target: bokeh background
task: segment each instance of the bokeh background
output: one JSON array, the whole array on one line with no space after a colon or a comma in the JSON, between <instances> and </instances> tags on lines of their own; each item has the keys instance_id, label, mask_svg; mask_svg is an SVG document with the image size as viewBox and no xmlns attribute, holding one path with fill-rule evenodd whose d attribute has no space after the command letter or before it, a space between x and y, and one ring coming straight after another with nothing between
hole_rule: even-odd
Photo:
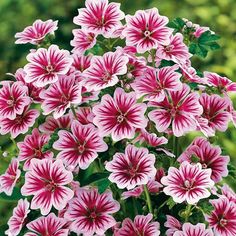
<instances>
[{"instance_id":1,"label":"bokeh background","mask_svg":"<svg viewBox=\"0 0 236 236\"><path fill-rule=\"evenodd\" d=\"M186 18L193 22L204 26L208 26L221 37L220 41L221 49L210 53L206 59L195 58L194 62L194 66L201 70L213 71L226 76L236 82L236 1L234 0L116 0L116 2L120 2L122 10L126 13L133 14L136 10L157 7L161 15L165 15L172 19L176 17L181 17ZM14 45L14 37L15 33L23 30L26 26L30 25L37 19L47 20L48 19L59 20L59 28L56 32L56 36L55 43L61 47L70 50L70 41L72 38L72 29L76 28L72 21L74 16L78 15L77 9L84 6L84 0L0 0L0 80L6 79L6 72L14 73L18 67L23 67L26 62L25 57L29 53L30 45ZM236 130L231 124L230 128L224 133L218 135L217 142L223 147L224 153L230 155L232 162L236 163ZM17 204L15 200L0 199L0 227L5 224L11 213L12 208ZM8 164L9 160L0 156L0 175L4 172ZM3 149L7 149L8 142L5 137L0 137L0 144ZM229 177L225 180L236 190L236 181ZM180 145L185 146L192 141L190 134Z\"/></svg>"}]
</instances>

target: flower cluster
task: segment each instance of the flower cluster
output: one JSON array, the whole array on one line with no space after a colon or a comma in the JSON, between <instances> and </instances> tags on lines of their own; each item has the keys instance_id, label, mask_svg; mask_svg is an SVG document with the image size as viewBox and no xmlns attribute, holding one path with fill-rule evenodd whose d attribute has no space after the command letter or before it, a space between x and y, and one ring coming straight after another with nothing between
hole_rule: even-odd
<instances>
[{"instance_id":1,"label":"flower cluster","mask_svg":"<svg viewBox=\"0 0 236 236\"><path fill-rule=\"evenodd\" d=\"M217 145L217 141L213 137L226 130L231 122L236 126L236 113L229 93L236 92L236 84L226 77L212 72L202 72L195 68L191 58L207 53L210 43L217 45L218 36L208 28L194 24L188 20L178 18L172 21L165 16L160 15L158 9L139 10L133 15L125 15L120 9L120 4L101 0L85 0L85 8L79 9L73 21L77 26L72 32L71 51L62 49L53 43L53 36L59 22L51 20L45 21L38 20L15 35L17 44L31 43L33 48L26 57L27 63L0 84L0 134L12 140L9 150L3 150L5 158L10 163L5 173L0 176L0 196L19 200L9 220L6 235L14 236L21 235L31 236L36 235L73 235L156 236L160 235L175 236L236 236L236 193L222 181L227 177L235 168L230 164L230 157ZM190 141L189 133L194 134L195 139Z\"/></svg>"}]
</instances>

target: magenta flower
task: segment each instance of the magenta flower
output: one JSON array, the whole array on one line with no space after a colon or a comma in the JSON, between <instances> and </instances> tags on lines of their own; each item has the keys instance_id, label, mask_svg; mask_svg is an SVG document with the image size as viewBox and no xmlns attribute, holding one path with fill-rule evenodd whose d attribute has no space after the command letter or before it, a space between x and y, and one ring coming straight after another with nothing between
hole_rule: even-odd
<instances>
[{"instance_id":1,"label":"magenta flower","mask_svg":"<svg viewBox=\"0 0 236 236\"><path fill-rule=\"evenodd\" d=\"M75 78L71 76L61 76L56 83L52 84L48 89L41 92L40 94L40 98L43 99L42 106L44 116L45 115L47 115L53 112L53 117L56 119L62 116L71 105L72 104L77 104L81 103L82 98L81 95L81 87L78 83L77 85Z\"/></svg>"},{"instance_id":2,"label":"magenta flower","mask_svg":"<svg viewBox=\"0 0 236 236\"><path fill-rule=\"evenodd\" d=\"M151 214L149 214L145 216L143 215L137 215L132 223L131 219L127 218L123 221L121 229L120 228L116 234L116 236L136 236L140 235L151 236L156 236L160 235L159 227L160 227L159 223L157 222L151 222L153 215Z\"/></svg>"},{"instance_id":3,"label":"magenta flower","mask_svg":"<svg viewBox=\"0 0 236 236\"><path fill-rule=\"evenodd\" d=\"M92 109L89 107L80 107L76 110L76 120L77 120L83 125L89 124L92 123L94 116L93 112L92 114ZM74 115L72 114L71 113L72 118L74 118L75 119Z\"/></svg>"},{"instance_id":4,"label":"magenta flower","mask_svg":"<svg viewBox=\"0 0 236 236\"><path fill-rule=\"evenodd\" d=\"M69 232L69 230L67 227L67 222L65 219L57 217L54 213L50 213L48 216L44 217L40 217L33 221L27 224L27 227L31 232L26 233L25 236L35 236L39 235L46 236L48 235L53 236L68 236Z\"/></svg>"},{"instance_id":5,"label":"magenta flower","mask_svg":"<svg viewBox=\"0 0 236 236\"><path fill-rule=\"evenodd\" d=\"M70 115L68 114L66 115L59 117L61 118L56 119L50 116L47 117L45 122L39 126L39 130L42 132L50 134L54 132L57 129L69 129L71 126L71 122L72 120Z\"/></svg>"},{"instance_id":6,"label":"magenta flower","mask_svg":"<svg viewBox=\"0 0 236 236\"><path fill-rule=\"evenodd\" d=\"M153 154L149 154L148 149L144 148L137 148L131 145L128 145L125 150L125 154L123 153L117 153L113 156L113 160L107 163L105 167L108 171L112 172L109 177L110 181L117 184L118 188L123 189L123 188L132 189L136 186L139 185L147 184L148 180L154 178L156 173L156 170L154 166L155 161L155 157Z\"/></svg>"},{"instance_id":7,"label":"magenta flower","mask_svg":"<svg viewBox=\"0 0 236 236\"><path fill-rule=\"evenodd\" d=\"M115 219L110 215L119 211L120 207L119 203L113 199L112 194L109 190L101 194L99 194L97 189L86 189L80 188L77 192L76 197L72 199L69 203L69 208L65 214L65 218L67 218L73 221L70 227L72 231L76 232L78 235L82 234L87 236L91 236L95 234L102 235L110 228L114 226L116 223Z\"/></svg>"},{"instance_id":8,"label":"magenta flower","mask_svg":"<svg viewBox=\"0 0 236 236\"><path fill-rule=\"evenodd\" d=\"M131 190L130 190L123 192L121 196L122 196L122 199L126 199L130 197L138 197L142 194L144 190L143 185L136 187Z\"/></svg>"},{"instance_id":9,"label":"magenta flower","mask_svg":"<svg viewBox=\"0 0 236 236\"><path fill-rule=\"evenodd\" d=\"M42 215L47 215L50 211L53 205L57 210L62 210L73 196L74 192L69 188L64 186L70 183L73 179L72 173L66 170L63 164L60 160L55 161L46 159L42 160L34 159L31 162L31 168L25 175L25 183L21 189L21 193L25 196L34 195L34 196L31 202L31 209L40 209Z\"/></svg>"},{"instance_id":10,"label":"magenta flower","mask_svg":"<svg viewBox=\"0 0 236 236\"><path fill-rule=\"evenodd\" d=\"M122 34L126 37L126 45L131 46L136 46L138 53L143 53L154 48L155 49L161 44L169 44L170 41L169 38L172 32L167 26L166 26L168 22L168 18L164 16L160 16L157 8L153 8L148 10L140 10L136 12L134 16L127 15L126 18L127 25Z\"/></svg>"},{"instance_id":11,"label":"magenta flower","mask_svg":"<svg viewBox=\"0 0 236 236\"><path fill-rule=\"evenodd\" d=\"M166 232L166 236L173 236L176 231L181 230L182 226L180 222L174 217L170 215L167 215L166 217L167 219L165 223L164 224L165 227L169 229Z\"/></svg>"},{"instance_id":12,"label":"magenta flower","mask_svg":"<svg viewBox=\"0 0 236 236\"><path fill-rule=\"evenodd\" d=\"M236 210L236 205L235 203L230 201L226 198L224 197L220 197L219 199L211 200L210 201L214 208L214 209L211 214L212 215L207 216L206 219L209 223L210 227L212 227L215 234L215 235L226 236L232 236L236 235L236 213L235 208Z\"/></svg>"},{"instance_id":13,"label":"magenta flower","mask_svg":"<svg viewBox=\"0 0 236 236\"><path fill-rule=\"evenodd\" d=\"M21 172L19 169L19 161L15 158L11 160L11 162L8 167L5 173L1 175L0 176L0 192L4 192L6 195L11 196L14 188L18 179L19 179Z\"/></svg>"},{"instance_id":14,"label":"magenta flower","mask_svg":"<svg viewBox=\"0 0 236 236\"><path fill-rule=\"evenodd\" d=\"M52 45L47 49L43 48L39 48L36 52L32 52L26 56L29 63L24 67L24 69L27 74L24 80L28 83L33 82L33 84L37 87L44 87L44 86L49 84L54 83L58 80L58 75L65 75L68 71L70 67L72 64L73 60L70 56L68 51L64 50L60 50L57 45Z\"/></svg>"},{"instance_id":15,"label":"magenta flower","mask_svg":"<svg viewBox=\"0 0 236 236\"><path fill-rule=\"evenodd\" d=\"M76 74L79 74L79 76L82 72L90 67L91 63L92 56L90 55L80 55L79 53L76 53L72 54L73 61L72 66L74 70L75 75Z\"/></svg>"},{"instance_id":16,"label":"magenta flower","mask_svg":"<svg viewBox=\"0 0 236 236\"><path fill-rule=\"evenodd\" d=\"M91 66L85 71L84 71L83 75L85 79L84 82L84 86L90 91L95 90L93 91L98 91L107 87L113 86L118 83L119 80L118 75L122 75L126 74L127 70L128 57L118 52L108 52L101 56L94 56L91 61Z\"/></svg>"},{"instance_id":17,"label":"magenta flower","mask_svg":"<svg viewBox=\"0 0 236 236\"><path fill-rule=\"evenodd\" d=\"M53 148L60 151L57 157L62 160L67 166L71 165L75 167L78 165L82 169L86 169L98 156L98 152L105 152L108 148L107 144L103 140L99 135L98 130L92 124L84 125L81 124L76 120L72 122L71 129L72 133L68 131L63 130L59 131L58 136L59 134L59 139L53 144Z\"/></svg>"},{"instance_id":18,"label":"magenta flower","mask_svg":"<svg viewBox=\"0 0 236 236\"><path fill-rule=\"evenodd\" d=\"M215 73L208 72L204 72L204 78L207 79L207 80L211 86L216 87L221 93L230 92L236 92L236 83L234 82L233 82L226 77L223 77Z\"/></svg>"},{"instance_id":19,"label":"magenta flower","mask_svg":"<svg viewBox=\"0 0 236 236\"><path fill-rule=\"evenodd\" d=\"M231 117L230 113L227 111L228 107L230 104L228 98L223 98L216 94L210 95L203 93L200 98L199 101L203 108L203 112L202 117L208 121L208 127L214 131L218 130L222 132L226 131L229 122ZM209 132L211 133L210 129Z\"/></svg>"},{"instance_id":20,"label":"magenta flower","mask_svg":"<svg viewBox=\"0 0 236 236\"><path fill-rule=\"evenodd\" d=\"M229 199L229 201L231 201L235 203L236 205L236 194L228 185L224 184L221 188L221 191L223 195Z\"/></svg>"},{"instance_id":21,"label":"magenta flower","mask_svg":"<svg viewBox=\"0 0 236 236\"><path fill-rule=\"evenodd\" d=\"M85 8L78 9L79 15L75 17L74 18L73 22L89 32L91 32L95 34L101 34L108 39L117 28L122 26L121 22L120 21L125 17L124 13L120 10L120 4L118 3L108 3L108 0L86 0L85 3Z\"/></svg>"},{"instance_id":22,"label":"magenta flower","mask_svg":"<svg viewBox=\"0 0 236 236\"><path fill-rule=\"evenodd\" d=\"M148 115L150 119L156 124L156 129L160 132L167 131L168 127L172 125L173 134L178 137L183 135L187 132L191 131L196 130L196 121L195 116L200 116L202 113L202 108L200 105L198 100L199 96L197 93L191 93L189 87L184 83L182 89L178 91L170 91L168 98L167 95L162 102L156 102L152 101L148 103L151 106L157 107L157 109L153 110Z\"/></svg>"},{"instance_id":23,"label":"magenta flower","mask_svg":"<svg viewBox=\"0 0 236 236\"><path fill-rule=\"evenodd\" d=\"M174 233L173 236L214 236L212 230L210 229L206 229L206 225L201 223L196 224L198 225L193 225L190 223L184 223L181 231L179 230Z\"/></svg>"},{"instance_id":24,"label":"magenta flower","mask_svg":"<svg viewBox=\"0 0 236 236\"><path fill-rule=\"evenodd\" d=\"M5 81L1 83L3 86L0 90L0 116L3 118L7 118L12 120L16 118L16 115L21 115L23 112L24 108L30 104L31 100L27 95L27 91L28 91L27 87L21 84L23 83L19 82L16 82L12 83L9 81Z\"/></svg>"},{"instance_id":25,"label":"magenta flower","mask_svg":"<svg viewBox=\"0 0 236 236\"><path fill-rule=\"evenodd\" d=\"M134 92L129 93L125 93L123 89L117 88L114 93L114 98L107 94L102 97L101 103L93 107L93 112L95 115L95 119L94 117L93 122L99 129L100 135L105 136L111 134L113 140L118 141L125 138L131 139L134 138L136 128L145 128L147 125L147 120L144 115L147 106L143 103L136 103L135 94Z\"/></svg>"},{"instance_id":26,"label":"magenta flower","mask_svg":"<svg viewBox=\"0 0 236 236\"><path fill-rule=\"evenodd\" d=\"M72 51L72 52L82 54L87 50L93 47L96 43L96 35L93 33L85 31L87 30L79 29L75 29L71 31L73 32L74 38L71 42L71 46L73 46L74 47Z\"/></svg>"},{"instance_id":27,"label":"magenta flower","mask_svg":"<svg viewBox=\"0 0 236 236\"><path fill-rule=\"evenodd\" d=\"M33 24L32 26L29 26L24 29L24 31L17 33L16 32L15 38L17 38L16 42L14 43L19 44L24 44L28 43L35 44L40 44L45 37L46 36L49 34L53 34L56 29L57 31L58 27L57 28L58 21L54 21L50 20L45 21L45 22L41 20L36 20Z\"/></svg>"},{"instance_id":28,"label":"magenta flower","mask_svg":"<svg viewBox=\"0 0 236 236\"><path fill-rule=\"evenodd\" d=\"M44 158L52 159L54 154L50 151L42 152L42 149L43 145L47 144L50 138L51 137L47 134L40 134L37 128L33 129L33 130L31 135L26 135L26 136L23 142L18 142L17 145L19 149L19 153L18 158L19 161L25 161L23 169L26 170L30 169L31 165L31 161L33 158L40 159L46 159Z\"/></svg>"},{"instance_id":29,"label":"magenta flower","mask_svg":"<svg viewBox=\"0 0 236 236\"><path fill-rule=\"evenodd\" d=\"M162 177L161 183L165 186L163 190L166 195L172 196L174 201L178 203L181 203L185 201L189 204L193 204L197 203L200 199L207 198L211 195L208 189L214 186L214 182L211 179L211 169L203 169L200 163L192 165L186 161L181 164L179 169L172 167L169 168L167 176Z\"/></svg>"},{"instance_id":30,"label":"magenta flower","mask_svg":"<svg viewBox=\"0 0 236 236\"><path fill-rule=\"evenodd\" d=\"M179 67L177 66L168 66L160 69L156 69L150 68L145 71L142 76L136 78L132 86L137 94L138 99L139 98L145 95L144 100L160 102L164 100L165 96L165 91L176 91L182 89L182 83L180 82L181 74L175 71Z\"/></svg>"},{"instance_id":31,"label":"magenta flower","mask_svg":"<svg viewBox=\"0 0 236 236\"><path fill-rule=\"evenodd\" d=\"M200 162L202 166L203 169L208 168L212 170L211 178L214 182L218 182L223 178L221 177L225 177L228 175L228 171L227 166L230 160L229 156L225 156L221 155L221 151L220 147L215 147L210 144L206 139L202 138L196 138L188 148L182 154L178 159L179 162L188 161L188 162L192 162L191 157L192 159L192 156L199 158L198 162Z\"/></svg>"},{"instance_id":32,"label":"magenta flower","mask_svg":"<svg viewBox=\"0 0 236 236\"><path fill-rule=\"evenodd\" d=\"M39 111L35 109L28 110L26 108L23 113L24 114L16 115L16 118L12 120L8 118L0 118L0 134L4 135L10 132L12 138L16 138L19 134L25 134L28 130L30 126L31 128L34 124L39 115Z\"/></svg>"},{"instance_id":33,"label":"magenta flower","mask_svg":"<svg viewBox=\"0 0 236 236\"><path fill-rule=\"evenodd\" d=\"M8 221L8 223L9 229L5 232L7 236L8 235L13 236L17 236L20 232L25 223L25 220L29 212L30 212L29 207L29 201L28 203L27 199L20 199L18 202L17 206L13 209L13 214Z\"/></svg>"}]
</instances>

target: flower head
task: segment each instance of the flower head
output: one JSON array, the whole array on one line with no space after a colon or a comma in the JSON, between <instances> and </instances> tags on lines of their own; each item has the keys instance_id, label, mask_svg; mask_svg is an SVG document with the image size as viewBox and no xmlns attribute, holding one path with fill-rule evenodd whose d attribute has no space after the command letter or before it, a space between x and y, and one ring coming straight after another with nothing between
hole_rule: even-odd
<instances>
[{"instance_id":1,"label":"flower head","mask_svg":"<svg viewBox=\"0 0 236 236\"><path fill-rule=\"evenodd\" d=\"M147 120L144 115L147 106L143 103L136 103L135 94L134 92L129 93L125 93L123 89L117 88L114 93L113 99L108 93L102 97L101 103L93 107L93 112L95 115L93 122L98 128L101 135L104 136L111 134L113 140L118 141L125 138L129 138L130 139L134 137L136 128L145 128L147 124Z\"/></svg>"},{"instance_id":2,"label":"flower head","mask_svg":"<svg viewBox=\"0 0 236 236\"><path fill-rule=\"evenodd\" d=\"M40 44L45 37L46 36L49 34L53 34L56 29L57 31L58 27L57 28L58 21L54 21L50 20L45 21L45 22L41 20L36 20L33 24L32 26L29 26L25 28L22 32L16 33L15 38L17 38L16 42L14 43L19 44L24 44L28 43L35 44Z\"/></svg>"},{"instance_id":3,"label":"flower head","mask_svg":"<svg viewBox=\"0 0 236 236\"><path fill-rule=\"evenodd\" d=\"M113 156L113 160L107 163L105 167L108 171L113 172L109 177L109 181L116 183L118 187L122 189L124 188L131 189L138 185L147 184L148 180L155 177L156 171L154 165L155 161L155 157L153 154L149 154L148 149L144 148L137 148L131 145L128 145L125 150L125 154L123 153L117 153Z\"/></svg>"},{"instance_id":4,"label":"flower head","mask_svg":"<svg viewBox=\"0 0 236 236\"><path fill-rule=\"evenodd\" d=\"M62 210L66 205L69 200L73 197L74 193L71 189L65 186L70 183L73 179L72 173L66 170L61 160L57 160L55 161L46 159L44 160L33 159L31 162L31 169L26 173L25 178L25 183L21 189L21 193L25 196L34 195L34 196L31 202L31 209L40 209L42 215L47 215L50 211L53 205L57 210Z\"/></svg>"},{"instance_id":5,"label":"flower head","mask_svg":"<svg viewBox=\"0 0 236 236\"><path fill-rule=\"evenodd\" d=\"M165 216L167 217L167 219L164 225L164 226L169 229L166 231L166 235L169 236L173 236L176 231L181 230L182 226L180 222L174 217L170 215Z\"/></svg>"},{"instance_id":6,"label":"flower head","mask_svg":"<svg viewBox=\"0 0 236 236\"><path fill-rule=\"evenodd\" d=\"M206 198L210 196L210 193L208 189L214 186L214 182L210 179L211 173L211 169L203 169L200 163L192 165L186 161L181 164L179 169L172 167L169 168L167 176L162 177L161 183L165 186L163 190L166 195L172 196L174 201L178 203L181 203L185 201L189 204L193 204L197 203L201 199Z\"/></svg>"},{"instance_id":7,"label":"flower head","mask_svg":"<svg viewBox=\"0 0 236 236\"><path fill-rule=\"evenodd\" d=\"M113 199L111 191L107 191L101 194L99 194L97 189L88 189L80 188L77 192L76 197L69 202L69 206L65 216L73 221L71 225L71 230L78 234L82 234L87 236L91 236L95 234L102 235L110 228L114 226L116 223L115 219L110 214L116 213L120 208L119 203Z\"/></svg>"}]
</instances>

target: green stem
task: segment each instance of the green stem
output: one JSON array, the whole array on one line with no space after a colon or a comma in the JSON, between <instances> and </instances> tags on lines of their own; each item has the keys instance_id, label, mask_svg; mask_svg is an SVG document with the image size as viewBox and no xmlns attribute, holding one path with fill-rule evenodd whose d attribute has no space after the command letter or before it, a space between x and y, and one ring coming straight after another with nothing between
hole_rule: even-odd
<instances>
[{"instance_id":1,"label":"green stem","mask_svg":"<svg viewBox=\"0 0 236 236\"><path fill-rule=\"evenodd\" d=\"M138 211L136 205L136 200L133 196L132 200L134 209L135 215L138 215Z\"/></svg>"},{"instance_id":2,"label":"green stem","mask_svg":"<svg viewBox=\"0 0 236 236\"><path fill-rule=\"evenodd\" d=\"M176 158L178 157L178 138L174 136L173 137L173 151Z\"/></svg>"},{"instance_id":3,"label":"green stem","mask_svg":"<svg viewBox=\"0 0 236 236\"><path fill-rule=\"evenodd\" d=\"M75 109L73 105L71 105L71 109L74 116L76 120L78 119L76 113Z\"/></svg>"},{"instance_id":4,"label":"green stem","mask_svg":"<svg viewBox=\"0 0 236 236\"><path fill-rule=\"evenodd\" d=\"M188 222L189 217L191 213L191 211L192 205L188 204L185 211L185 222Z\"/></svg>"},{"instance_id":5,"label":"green stem","mask_svg":"<svg viewBox=\"0 0 236 236\"><path fill-rule=\"evenodd\" d=\"M153 212L150 196L146 185L144 185L144 190L146 198L146 200L150 214L151 213Z\"/></svg>"}]
</instances>

